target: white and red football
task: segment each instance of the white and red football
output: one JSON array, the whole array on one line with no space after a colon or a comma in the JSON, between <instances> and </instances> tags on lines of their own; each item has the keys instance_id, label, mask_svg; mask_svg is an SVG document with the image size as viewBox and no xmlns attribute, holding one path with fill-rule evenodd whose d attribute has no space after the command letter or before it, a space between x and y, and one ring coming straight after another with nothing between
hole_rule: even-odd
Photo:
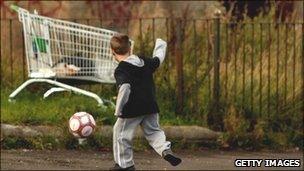
<instances>
[{"instance_id":1,"label":"white and red football","mask_svg":"<svg viewBox=\"0 0 304 171\"><path fill-rule=\"evenodd\" d=\"M89 113L85 112L78 112L74 114L73 115L69 120L69 130L75 137L79 138L83 138L87 137L92 134L96 125L96 123L93 117Z\"/></svg>"}]
</instances>

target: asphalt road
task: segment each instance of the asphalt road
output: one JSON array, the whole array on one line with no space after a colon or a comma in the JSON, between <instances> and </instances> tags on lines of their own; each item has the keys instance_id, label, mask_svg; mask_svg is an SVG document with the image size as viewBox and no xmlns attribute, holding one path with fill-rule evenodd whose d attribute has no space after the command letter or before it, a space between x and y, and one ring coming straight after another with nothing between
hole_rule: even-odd
<instances>
[{"instance_id":1,"label":"asphalt road","mask_svg":"<svg viewBox=\"0 0 304 171\"><path fill-rule=\"evenodd\" d=\"M181 151L175 152L184 160L178 167L172 167L152 150L149 150L144 152L134 152L135 158L135 165L137 170L227 170L225 169L234 170L251 170L255 169L280 170L303 170L303 155L301 151L280 153L276 152L255 152L233 151L214 151L208 150L186 151ZM70 150L51 151L45 150L41 151L35 150L1 150L1 170L16 170L20 169L25 170L42 170L46 169L51 170L108 170L113 164L113 158L110 150L93 151L81 150L83 151ZM301 167L270 167L246 167L238 168L234 166L235 159L257 159L255 158L264 159L301 159Z\"/></svg>"}]
</instances>

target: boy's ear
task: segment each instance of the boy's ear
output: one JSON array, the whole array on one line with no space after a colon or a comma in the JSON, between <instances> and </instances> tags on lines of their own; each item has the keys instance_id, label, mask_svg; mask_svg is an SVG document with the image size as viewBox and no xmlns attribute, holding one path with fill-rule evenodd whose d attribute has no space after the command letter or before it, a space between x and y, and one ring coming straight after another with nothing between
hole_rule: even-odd
<instances>
[{"instance_id":1,"label":"boy's ear","mask_svg":"<svg viewBox=\"0 0 304 171\"><path fill-rule=\"evenodd\" d=\"M115 55L116 57L116 54L112 48L111 51L114 57Z\"/></svg>"}]
</instances>

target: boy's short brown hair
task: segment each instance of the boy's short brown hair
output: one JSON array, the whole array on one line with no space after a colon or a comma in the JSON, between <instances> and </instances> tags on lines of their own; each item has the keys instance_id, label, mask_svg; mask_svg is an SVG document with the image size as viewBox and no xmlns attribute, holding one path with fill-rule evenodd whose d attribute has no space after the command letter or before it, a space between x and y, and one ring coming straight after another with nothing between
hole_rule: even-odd
<instances>
[{"instance_id":1,"label":"boy's short brown hair","mask_svg":"<svg viewBox=\"0 0 304 171\"><path fill-rule=\"evenodd\" d=\"M124 55L128 53L130 49L130 44L129 37L127 35L123 34L116 34L111 38L110 43L110 45L112 49L116 54L120 55Z\"/></svg>"}]
</instances>

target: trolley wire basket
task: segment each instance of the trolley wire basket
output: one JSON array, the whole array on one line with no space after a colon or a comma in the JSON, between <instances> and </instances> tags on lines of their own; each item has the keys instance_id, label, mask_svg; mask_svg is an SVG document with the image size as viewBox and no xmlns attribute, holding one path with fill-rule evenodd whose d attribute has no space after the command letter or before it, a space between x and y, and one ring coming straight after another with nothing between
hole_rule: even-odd
<instances>
[{"instance_id":1,"label":"trolley wire basket","mask_svg":"<svg viewBox=\"0 0 304 171\"><path fill-rule=\"evenodd\" d=\"M22 8L13 5L10 7L18 13L19 21L22 22L24 38L25 51L27 62L28 75L29 79L16 89L8 98L12 99L23 89L30 84L36 82L45 82L57 86L49 90L44 94L44 98L57 91L71 91L95 98L99 104L103 104L103 100L96 94L76 87L58 80L69 80L100 83L115 83L114 74L114 70L117 65L112 55L110 47L110 39L116 32L114 31L61 20L38 15L36 11L33 14ZM134 44L132 40L132 46Z\"/></svg>"}]
</instances>

